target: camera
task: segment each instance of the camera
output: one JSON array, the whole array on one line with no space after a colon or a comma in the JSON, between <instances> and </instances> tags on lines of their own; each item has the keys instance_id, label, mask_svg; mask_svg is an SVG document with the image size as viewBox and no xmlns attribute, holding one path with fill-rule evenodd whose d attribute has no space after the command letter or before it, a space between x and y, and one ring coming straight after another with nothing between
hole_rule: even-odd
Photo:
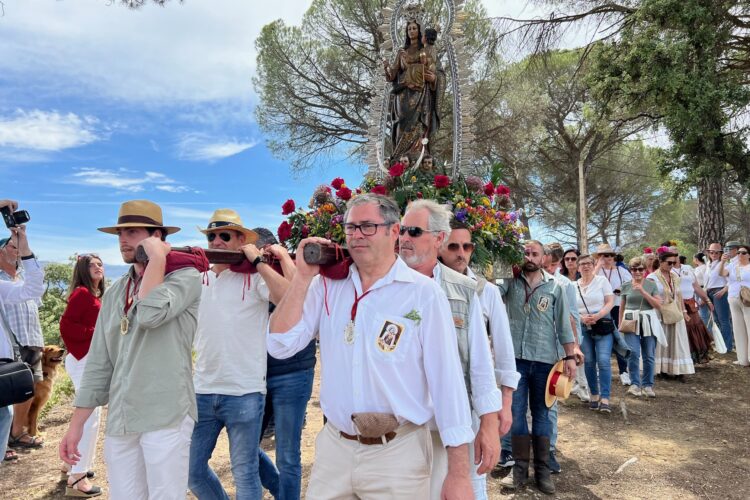
<instances>
[{"instance_id":1,"label":"camera","mask_svg":"<svg viewBox=\"0 0 750 500\"><path fill-rule=\"evenodd\" d=\"M10 207L5 206L5 207L0 208L0 212L2 215L5 225L9 228L18 226L26 223L30 221L30 216L27 210L20 210L15 212L11 212Z\"/></svg>"}]
</instances>

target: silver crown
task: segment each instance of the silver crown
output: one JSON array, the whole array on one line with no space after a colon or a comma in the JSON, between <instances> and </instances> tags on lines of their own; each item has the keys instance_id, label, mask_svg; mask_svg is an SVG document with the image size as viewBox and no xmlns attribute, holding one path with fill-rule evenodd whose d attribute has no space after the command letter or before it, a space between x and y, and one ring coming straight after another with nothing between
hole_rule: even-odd
<instances>
[{"instance_id":1,"label":"silver crown","mask_svg":"<svg viewBox=\"0 0 750 500\"><path fill-rule=\"evenodd\" d=\"M403 6L401 12L401 20L404 25L410 21L416 20L423 32L426 27L425 25L427 14L423 6L417 2L413 2Z\"/></svg>"}]
</instances>

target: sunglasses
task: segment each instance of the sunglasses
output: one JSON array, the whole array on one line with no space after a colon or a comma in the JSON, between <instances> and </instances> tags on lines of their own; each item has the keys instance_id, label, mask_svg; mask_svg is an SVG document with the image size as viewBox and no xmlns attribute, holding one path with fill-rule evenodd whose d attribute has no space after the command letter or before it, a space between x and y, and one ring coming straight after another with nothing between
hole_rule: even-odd
<instances>
[{"instance_id":1,"label":"sunglasses","mask_svg":"<svg viewBox=\"0 0 750 500\"><path fill-rule=\"evenodd\" d=\"M218 233L212 232L207 235L208 242L212 242L216 239L217 235L221 238L221 240L225 242L229 242L232 238L232 234L227 232L222 232Z\"/></svg>"},{"instance_id":2,"label":"sunglasses","mask_svg":"<svg viewBox=\"0 0 750 500\"><path fill-rule=\"evenodd\" d=\"M630 270L632 272L644 272L645 270L645 268L643 267L631 267Z\"/></svg>"},{"instance_id":3,"label":"sunglasses","mask_svg":"<svg viewBox=\"0 0 750 500\"><path fill-rule=\"evenodd\" d=\"M742 255L747 255L748 253L748 251L740 250L742 251L738 251L737 254Z\"/></svg>"},{"instance_id":4,"label":"sunglasses","mask_svg":"<svg viewBox=\"0 0 750 500\"><path fill-rule=\"evenodd\" d=\"M608 258L612 258L616 255L612 254L601 254L602 257Z\"/></svg>"},{"instance_id":5,"label":"sunglasses","mask_svg":"<svg viewBox=\"0 0 750 500\"><path fill-rule=\"evenodd\" d=\"M398 233L402 236L407 233L410 237L415 238L419 237L425 233L433 233L438 231L429 230L414 226L401 226Z\"/></svg>"},{"instance_id":6,"label":"sunglasses","mask_svg":"<svg viewBox=\"0 0 750 500\"><path fill-rule=\"evenodd\" d=\"M581 261L583 262L579 262L579 267L587 266L592 265L593 267L594 263L591 261Z\"/></svg>"},{"instance_id":7,"label":"sunglasses","mask_svg":"<svg viewBox=\"0 0 750 500\"><path fill-rule=\"evenodd\" d=\"M664 262L670 266L673 266L677 264L677 262L675 261L666 261Z\"/></svg>"},{"instance_id":8,"label":"sunglasses","mask_svg":"<svg viewBox=\"0 0 750 500\"><path fill-rule=\"evenodd\" d=\"M468 252L473 251L475 247L474 243L470 242L466 242L461 245L458 243L452 242L454 243L449 243L447 246L448 250L453 251L458 251L461 247L466 252Z\"/></svg>"},{"instance_id":9,"label":"sunglasses","mask_svg":"<svg viewBox=\"0 0 750 500\"><path fill-rule=\"evenodd\" d=\"M563 259L567 262L576 262L578 259L578 257L574 256L570 257L566 257Z\"/></svg>"}]
</instances>

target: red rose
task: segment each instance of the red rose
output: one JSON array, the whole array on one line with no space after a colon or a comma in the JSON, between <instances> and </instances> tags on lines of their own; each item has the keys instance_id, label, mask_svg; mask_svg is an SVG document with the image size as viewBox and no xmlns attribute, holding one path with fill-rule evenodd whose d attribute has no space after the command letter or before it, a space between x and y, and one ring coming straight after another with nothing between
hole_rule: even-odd
<instances>
[{"instance_id":1,"label":"red rose","mask_svg":"<svg viewBox=\"0 0 750 500\"><path fill-rule=\"evenodd\" d=\"M288 199L282 206L282 215L288 215L294 212L296 207L295 204L294 200L290 199Z\"/></svg>"},{"instance_id":2,"label":"red rose","mask_svg":"<svg viewBox=\"0 0 750 500\"><path fill-rule=\"evenodd\" d=\"M337 177L332 181L331 185L334 189L339 190L345 183L343 179L339 177Z\"/></svg>"},{"instance_id":3,"label":"red rose","mask_svg":"<svg viewBox=\"0 0 750 500\"><path fill-rule=\"evenodd\" d=\"M288 221L283 221L278 228L277 232L280 242L284 242L289 239L292 235L292 226Z\"/></svg>"},{"instance_id":4,"label":"red rose","mask_svg":"<svg viewBox=\"0 0 750 500\"><path fill-rule=\"evenodd\" d=\"M405 169L405 165L402 163L398 162L391 166L389 170L389 175L393 177L399 177L404 173Z\"/></svg>"},{"instance_id":5,"label":"red rose","mask_svg":"<svg viewBox=\"0 0 750 500\"><path fill-rule=\"evenodd\" d=\"M349 188L343 187L336 191L336 196L340 199L344 201L345 201L349 200L352 196L352 192Z\"/></svg>"},{"instance_id":6,"label":"red rose","mask_svg":"<svg viewBox=\"0 0 750 500\"><path fill-rule=\"evenodd\" d=\"M416 194L418 199L422 199L423 197L423 193L421 192L417 192L417 194Z\"/></svg>"},{"instance_id":7,"label":"red rose","mask_svg":"<svg viewBox=\"0 0 750 500\"><path fill-rule=\"evenodd\" d=\"M369 191L372 193L382 195L386 195L386 190L385 186L381 185L376 185Z\"/></svg>"},{"instance_id":8,"label":"red rose","mask_svg":"<svg viewBox=\"0 0 750 500\"><path fill-rule=\"evenodd\" d=\"M309 235L309 228L307 225L303 225L301 231L302 237L305 238Z\"/></svg>"},{"instance_id":9,"label":"red rose","mask_svg":"<svg viewBox=\"0 0 750 500\"><path fill-rule=\"evenodd\" d=\"M488 196L492 196L493 195L495 191L495 187L492 182L488 182L484 187L484 194Z\"/></svg>"},{"instance_id":10,"label":"red rose","mask_svg":"<svg viewBox=\"0 0 750 500\"><path fill-rule=\"evenodd\" d=\"M499 195L503 196L507 196L510 194L510 190L507 186L503 185L498 185L496 188L496 193Z\"/></svg>"},{"instance_id":11,"label":"red rose","mask_svg":"<svg viewBox=\"0 0 750 500\"><path fill-rule=\"evenodd\" d=\"M434 178L434 186L439 189L440 188L444 188L450 185L451 183L450 179L448 176L442 175L435 175Z\"/></svg>"}]
</instances>

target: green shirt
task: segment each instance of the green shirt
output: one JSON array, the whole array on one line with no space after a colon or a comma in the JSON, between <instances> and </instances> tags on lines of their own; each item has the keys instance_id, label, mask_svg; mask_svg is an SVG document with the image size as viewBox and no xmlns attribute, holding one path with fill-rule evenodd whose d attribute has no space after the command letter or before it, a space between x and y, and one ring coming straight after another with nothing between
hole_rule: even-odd
<instances>
[{"instance_id":1,"label":"green shirt","mask_svg":"<svg viewBox=\"0 0 750 500\"><path fill-rule=\"evenodd\" d=\"M652 305L644 299L641 293L632 289L632 282L627 282L622 285L621 292L621 300L625 299L625 309L642 310L649 310L653 309ZM653 296L658 293L658 288L656 283L648 279L643 279L643 289L649 294Z\"/></svg>"},{"instance_id":2,"label":"green shirt","mask_svg":"<svg viewBox=\"0 0 750 500\"><path fill-rule=\"evenodd\" d=\"M75 398L74 406L90 408L109 404L106 434L113 436L146 432L178 426L187 414L197 421L197 412L192 377L192 344L197 325L197 317L202 285L199 272L193 268L180 269L165 276L163 283L153 288L144 299L135 298L128 313L129 326L127 334L121 335L121 323L129 280L135 278L135 271L132 266L129 272L106 290L96 325L81 384ZM134 288L131 283L131 296Z\"/></svg>"},{"instance_id":3,"label":"green shirt","mask_svg":"<svg viewBox=\"0 0 750 500\"><path fill-rule=\"evenodd\" d=\"M532 290L528 285L523 275L518 278L502 280L499 287L508 311L508 315L515 354L515 358L552 364L559 360L557 344L574 343L574 336L570 326L569 313L564 291L552 276L542 270L543 280Z\"/></svg>"}]
</instances>

